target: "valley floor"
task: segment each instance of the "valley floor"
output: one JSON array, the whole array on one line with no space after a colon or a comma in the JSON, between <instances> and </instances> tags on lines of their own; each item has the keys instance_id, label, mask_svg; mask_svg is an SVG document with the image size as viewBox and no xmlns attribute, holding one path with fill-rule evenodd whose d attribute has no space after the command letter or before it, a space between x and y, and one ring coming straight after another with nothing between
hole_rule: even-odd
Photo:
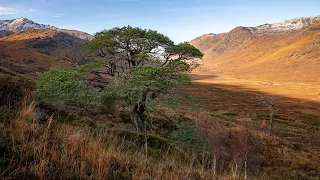
<instances>
[{"instance_id":1,"label":"valley floor","mask_svg":"<svg viewBox=\"0 0 320 180\"><path fill-rule=\"evenodd\" d=\"M268 166L275 171L294 173L299 169L303 169L308 172L315 173L320 176L320 133L320 85L292 83L281 83L253 80L241 79L227 76L222 73L217 73L207 72L198 69L190 75L195 85L190 91L195 96L199 103L199 107L204 107L222 120L227 120L231 125L255 124L257 134L264 136L266 132L265 123L269 121L269 109L259 102L259 97L274 99L276 108L272 140L266 140L265 145L264 156L268 157L267 162Z\"/></svg>"}]
</instances>

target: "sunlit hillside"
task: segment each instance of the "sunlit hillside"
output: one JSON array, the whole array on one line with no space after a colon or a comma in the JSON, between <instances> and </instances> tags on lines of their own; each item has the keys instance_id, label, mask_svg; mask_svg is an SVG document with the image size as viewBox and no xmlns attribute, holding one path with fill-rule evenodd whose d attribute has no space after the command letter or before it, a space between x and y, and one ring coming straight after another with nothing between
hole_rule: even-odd
<instances>
[{"instance_id":1,"label":"sunlit hillside","mask_svg":"<svg viewBox=\"0 0 320 180\"><path fill-rule=\"evenodd\" d=\"M267 81L275 83L290 83L292 82L299 83L320 84L320 78L317 78L320 73L319 62L320 64L320 24L315 24L296 32L292 32L277 34L251 34L245 27L239 27L234 29L228 33L220 34L215 36L209 35L205 35L194 39L191 43L202 50L205 54L204 61L204 68L199 73L223 73L237 78L241 78L251 80L258 80Z\"/></svg>"},{"instance_id":2,"label":"sunlit hillside","mask_svg":"<svg viewBox=\"0 0 320 180\"><path fill-rule=\"evenodd\" d=\"M28 30L11 34L11 35L0 38L0 58L2 63L2 67L6 68L12 71L35 76L38 75L51 67L68 66L83 64L92 61L92 60L85 52L83 45L86 41L65 33L49 30L33 29L35 30Z\"/></svg>"},{"instance_id":3,"label":"sunlit hillside","mask_svg":"<svg viewBox=\"0 0 320 180\"><path fill-rule=\"evenodd\" d=\"M254 23L251 11L249 17L241 13L230 13L239 9L262 12L265 8L269 19L270 11L265 2L255 7L251 1L214 2L218 10L232 15L209 16L216 8L203 5L204 1L156 1L148 1L124 0L97 2L70 1L54 0L32 4L44 10L30 9L15 10L12 6L0 6L0 16L6 14L9 20L0 20L0 179L67 179L156 180L161 179L180 180L199 180L203 179L232 180L306 179L319 180L320 172L320 16L299 17L279 22L252 27L236 26L242 18ZM40 15L45 9L51 17L48 22L61 22L60 26L98 31L92 34L76 30L61 29L52 25L40 24L23 17L15 18L16 14L31 12L41 20ZM212 32L220 25L223 29L231 25L235 28L225 33L209 33L189 41L176 42L182 37L186 39L195 33ZM69 13L51 14L56 7ZM214 26L206 25L204 16L209 17ZM203 20L196 22L198 13ZM282 9L292 4L282 4ZM184 17L189 21L183 26ZM166 24L158 20L161 16ZM154 25L155 29L144 29ZM167 9L175 4L176 8ZM107 4L108 10L102 7ZM131 8L125 8L129 3ZM151 9L155 14L149 14ZM131 18L125 18L129 13Z\"/></svg>"}]
</instances>

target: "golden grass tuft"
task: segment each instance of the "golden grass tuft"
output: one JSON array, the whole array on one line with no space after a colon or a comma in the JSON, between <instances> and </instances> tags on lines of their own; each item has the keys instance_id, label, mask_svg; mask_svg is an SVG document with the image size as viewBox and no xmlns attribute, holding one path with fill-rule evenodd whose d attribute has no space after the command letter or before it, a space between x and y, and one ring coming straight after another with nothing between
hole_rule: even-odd
<instances>
[{"instance_id":1,"label":"golden grass tuft","mask_svg":"<svg viewBox=\"0 0 320 180\"><path fill-rule=\"evenodd\" d=\"M195 120L191 124L197 125L199 132L208 142L208 147L202 147L190 148L156 135L132 132L128 129L118 129L125 126L110 128L104 127L76 126L72 123L56 121L53 114L46 122L40 122L35 102L25 103L17 114L17 117L10 121L9 126L5 126L1 131L7 134L5 152L0 162L4 162L5 166L0 171L0 178L55 179L216 179L241 179L244 175L244 153L249 152L248 161L254 167L252 156L257 155L251 151L247 151L244 142L248 142L250 149L255 142L250 142L250 134L242 129L232 132L223 126L209 113L204 111L187 113L184 118ZM181 112L177 111L165 110L166 117L181 117ZM252 170L258 171L260 169L253 169L248 172L251 177L255 174ZM161 142L168 145L154 145Z\"/></svg>"},{"instance_id":2,"label":"golden grass tuft","mask_svg":"<svg viewBox=\"0 0 320 180\"><path fill-rule=\"evenodd\" d=\"M155 158L150 150L151 147L141 146L125 138L118 136L117 133L109 129L92 129L88 127L78 127L65 123L55 122L53 115L48 119L46 123L40 123L35 108L35 102L22 107L19 113L6 129L9 135L6 147L7 149L5 156L7 166L0 171L0 178L24 178L31 179L35 178L40 179L112 179L156 179L213 178L212 169L199 164L196 153L189 154L188 158L184 158L180 153L169 149L161 151L161 158Z\"/></svg>"}]
</instances>

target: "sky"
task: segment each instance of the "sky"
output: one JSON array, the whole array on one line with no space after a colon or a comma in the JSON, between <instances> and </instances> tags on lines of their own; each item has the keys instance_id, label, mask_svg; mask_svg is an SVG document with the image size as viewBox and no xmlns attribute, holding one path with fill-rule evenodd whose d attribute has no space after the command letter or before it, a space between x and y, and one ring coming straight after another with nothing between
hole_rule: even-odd
<instances>
[{"instance_id":1,"label":"sky","mask_svg":"<svg viewBox=\"0 0 320 180\"><path fill-rule=\"evenodd\" d=\"M81 30L93 34L103 30L130 25L134 27L138 27L156 30L168 36L177 43L191 40L201 35L209 33L221 33L229 31L237 26L255 26L268 23L280 22L287 19L298 17L304 17L320 15L320 0L89 0L0 0L0 20L6 20L21 17L25 17L38 23L52 25L60 28Z\"/></svg>"}]
</instances>

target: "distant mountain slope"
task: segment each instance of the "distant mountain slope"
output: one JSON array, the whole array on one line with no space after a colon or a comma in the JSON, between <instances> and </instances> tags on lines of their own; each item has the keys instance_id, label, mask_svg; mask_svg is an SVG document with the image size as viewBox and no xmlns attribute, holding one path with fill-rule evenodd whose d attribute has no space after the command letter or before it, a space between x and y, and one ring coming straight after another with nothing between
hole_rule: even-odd
<instances>
[{"instance_id":1,"label":"distant mountain slope","mask_svg":"<svg viewBox=\"0 0 320 180\"><path fill-rule=\"evenodd\" d=\"M17 31L23 31L29 29L57 29L53 26L41 24L36 23L26 18L22 17L20 18L9 20L0 20L0 30Z\"/></svg>"},{"instance_id":2,"label":"distant mountain slope","mask_svg":"<svg viewBox=\"0 0 320 180\"><path fill-rule=\"evenodd\" d=\"M12 32L5 30L0 30L0 38L6 36L10 35L11 33L12 35Z\"/></svg>"},{"instance_id":3,"label":"distant mountain slope","mask_svg":"<svg viewBox=\"0 0 320 180\"><path fill-rule=\"evenodd\" d=\"M27 75L36 76L52 67L61 66L74 66L92 61L92 58L85 53L83 46L84 40L63 32L52 30L32 29L16 33L0 38L0 65L1 67L14 72Z\"/></svg>"},{"instance_id":4,"label":"distant mountain slope","mask_svg":"<svg viewBox=\"0 0 320 180\"><path fill-rule=\"evenodd\" d=\"M224 72L225 75L230 75L239 78L284 82L320 83L320 16L315 17L291 19L281 23L267 24L255 27L238 27L227 33L218 34L214 36L210 34L204 35L191 41L191 43L205 53L204 60L204 67L200 70L204 73Z\"/></svg>"},{"instance_id":5,"label":"distant mountain slope","mask_svg":"<svg viewBox=\"0 0 320 180\"><path fill-rule=\"evenodd\" d=\"M58 29L57 31L67 33L71 35L87 41L88 41L92 40L93 36L87 33L81 31L73 30L62 29Z\"/></svg>"},{"instance_id":6,"label":"distant mountain slope","mask_svg":"<svg viewBox=\"0 0 320 180\"><path fill-rule=\"evenodd\" d=\"M20 32L26 30L34 29L53 30L64 32L77 37L81 39L87 40L91 40L92 39L92 35L89 34L84 32L73 30L60 29L56 27L49 25L39 24L32 21L26 18L22 17L20 18L9 20L0 20L0 31L15 32ZM0 33L0 38L4 36L1 36L2 33Z\"/></svg>"}]
</instances>

